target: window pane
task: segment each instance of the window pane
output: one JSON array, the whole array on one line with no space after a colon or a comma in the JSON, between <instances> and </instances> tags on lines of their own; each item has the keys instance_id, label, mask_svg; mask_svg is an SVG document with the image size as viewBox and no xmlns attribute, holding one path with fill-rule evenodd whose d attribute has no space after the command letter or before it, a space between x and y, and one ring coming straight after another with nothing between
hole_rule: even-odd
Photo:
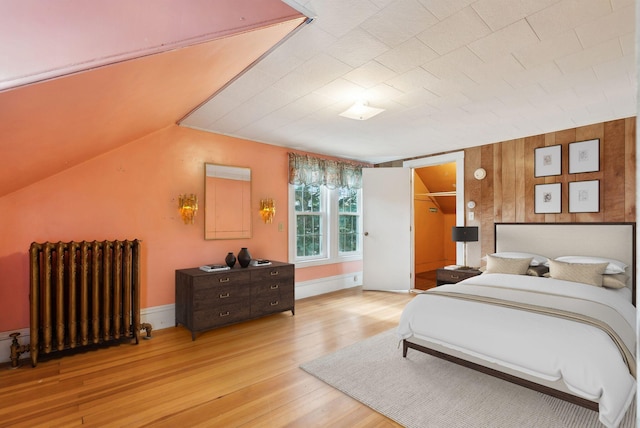
<instances>
[{"instance_id":1,"label":"window pane","mask_svg":"<svg viewBox=\"0 0 640 428\"><path fill-rule=\"evenodd\" d=\"M295 185L295 208L296 212L320 212L321 208L321 201L320 196L321 194L319 186Z\"/></svg>"},{"instance_id":2,"label":"window pane","mask_svg":"<svg viewBox=\"0 0 640 428\"><path fill-rule=\"evenodd\" d=\"M337 191L339 191L338 208L340 213L359 213L359 203L358 198L359 192L355 189L350 189L342 188Z\"/></svg>"},{"instance_id":3,"label":"window pane","mask_svg":"<svg viewBox=\"0 0 640 428\"><path fill-rule=\"evenodd\" d=\"M320 215L297 215L297 232L296 253L297 257L301 257L316 256L321 254L322 242L321 228L322 224Z\"/></svg>"},{"instance_id":4,"label":"window pane","mask_svg":"<svg viewBox=\"0 0 640 428\"><path fill-rule=\"evenodd\" d=\"M359 250L358 245L358 240L359 232L358 227L359 221L359 216L353 215L339 215L339 252L354 252Z\"/></svg>"}]
</instances>

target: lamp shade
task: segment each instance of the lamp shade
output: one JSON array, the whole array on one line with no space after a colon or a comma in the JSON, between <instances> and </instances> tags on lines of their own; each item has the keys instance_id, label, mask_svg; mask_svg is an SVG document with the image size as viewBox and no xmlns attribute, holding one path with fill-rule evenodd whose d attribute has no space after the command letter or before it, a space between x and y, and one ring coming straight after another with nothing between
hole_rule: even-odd
<instances>
[{"instance_id":1,"label":"lamp shade","mask_svg":"<svg viewBox=\"0 0 640 428\"><path fill-rule=\"evenodd\" d=\"M452 227L452 240L456 242L474 242L478 241L478 227L472 227Z\"/></svg>"}]
</instances>

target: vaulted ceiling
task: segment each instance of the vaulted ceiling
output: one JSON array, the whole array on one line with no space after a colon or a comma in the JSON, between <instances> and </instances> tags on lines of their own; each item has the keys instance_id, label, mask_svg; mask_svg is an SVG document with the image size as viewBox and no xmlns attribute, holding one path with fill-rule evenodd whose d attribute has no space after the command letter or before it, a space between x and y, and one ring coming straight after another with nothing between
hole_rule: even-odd
<instances>
[{"instance_id":1,"label":"vaulted ceiling","mask_svg":"<svg viewBox=\"0 0 640 428\"><path fill-rule=\"evenodd\" d=\"M282 0L95 0L89 5L85 0L26 0L4 3L0 24L0 150L5 167L0 170L0 197L174 123L286 147L376 163L458 149L636 115L635 0ZM356 121L338 116L358 98L386 111L367 121Z\"/></svg>"},{"instance_id":2,"label":"vaulted ceiling","mask_svg":"<svg viewBox=\"0 0 640 428\"><path fill-rule=\"evenodd\" d=\"M176 2L171 0L107 0L88 3L83 0L52 0L45 2L25 0L3 4L3 13L0 19L0 148L3 166L0 170L0 197L175 123L203 102L306 21L307 17L278 0L193 0Z\"/></svg>"}]
</instances>

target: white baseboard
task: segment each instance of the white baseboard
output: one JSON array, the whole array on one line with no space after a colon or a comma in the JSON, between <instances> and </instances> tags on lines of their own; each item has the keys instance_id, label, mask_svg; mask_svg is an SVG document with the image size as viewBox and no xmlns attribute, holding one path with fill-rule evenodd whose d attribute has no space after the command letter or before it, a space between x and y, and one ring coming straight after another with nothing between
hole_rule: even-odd
<instances>
[{"instance_id":1,"label":"white baseboard","mask_svg":"<svg viewBox=\"0 0 640 428\"><path fill-rule=\"evenodd\" d=\"M296 283L295 288L295 296L296 300L304 298L362 285L362 272L347 274ZM165 305L142 309L141 312L141 323L151 323L153 330L158 330L175 326L175 304ZM0 363L10 362L10 353L11 339L10 334L16 332L20 332L19 342L22 346L28 344L30 340L30 328L25 328L4 332L0 332ZM20 355L21 360L29 358L29 353L27 352ZM144 336L144 332L140 333Z\"/></svg>"},{"instance_id":2,"label":"white baseboard","mask_svg":"<svg viewBox=\"0 0 640 428\"><path fill-rule=\"evenodd\" d=\"M354 272L356 273L346 274L336 276L301 282L296 282L295 293L295 298L300 299L313 296L362 285L362 272Z\"/></svg>"}]
</instances>

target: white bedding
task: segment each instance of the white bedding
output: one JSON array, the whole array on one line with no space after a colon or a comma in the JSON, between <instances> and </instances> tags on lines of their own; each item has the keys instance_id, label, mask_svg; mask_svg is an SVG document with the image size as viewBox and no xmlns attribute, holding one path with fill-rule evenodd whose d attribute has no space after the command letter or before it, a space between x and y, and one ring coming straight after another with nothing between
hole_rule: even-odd
<instances>
[{"instance_id":1,"label":"white bedding","mask_svg":"<svg viewBox=\"0 0 640 428\"><path fill-rule=\"evenodd\" d=\"M617 427L633 399L636 388L636 382L612 340L604 331L590 325L525 311L434 295L428 292L415 297L404 310L397 331L398 336L402 339L416 338L433 342L542 379L561 380L577 395L599 403L599 419L606 427ZM626 330L618 334L625 337L631 352L635 353L635 309L629 300L628 293L554 279L520 275L485 274L454 284L438 287L437 291L487 290L491 293L522 294L514 289L555 294L592 300L614 308L622 315L617 329Z\"/></svg>"}]
</instances>

